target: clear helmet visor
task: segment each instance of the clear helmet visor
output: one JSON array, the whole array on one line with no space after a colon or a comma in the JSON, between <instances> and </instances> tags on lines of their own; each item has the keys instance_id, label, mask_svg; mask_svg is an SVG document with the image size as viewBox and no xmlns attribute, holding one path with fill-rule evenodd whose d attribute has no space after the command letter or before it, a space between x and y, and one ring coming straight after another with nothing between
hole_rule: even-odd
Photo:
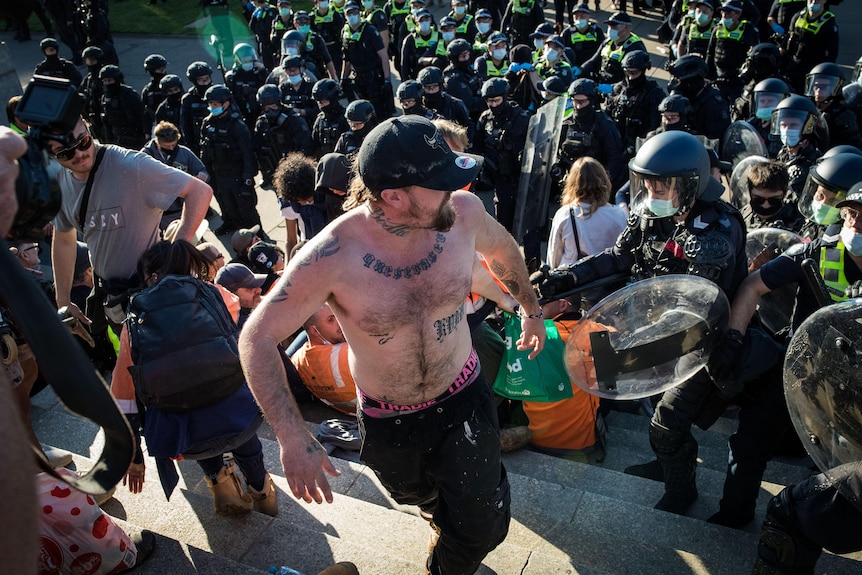
<instances>
[{"instance_id":1,"label":"clear helmet visor","mask_svg":"<svg viewBox=\"0 0 862 575\"><path fill-rule=\"evenodd\" d=\"M827 98L836 96L841 92L842 84L841 79L834 76L819 74L809 75L806 79L805 90L804 95L819 100L823 100Z\"/></svg>"},{"instance_id":2,"label":"clear helmet visor","mask_svg":"<svg viewBox=\"0 0 862 575\"><path fill-rule=\"evenodd\" d=\"M699 177L695 174L687 174L671 176L663 176L641 173L630 169L630 210L641 217L650 218L662 218L684 213L694 199L699 183Z\"/></svg>"},{"instance_id":3,"label":"clear helmet visor","mask_svg":"<svg viewBox=\"0 0 862 575\"><path fill-rule=\"evenodd\" d=\"M810 171L798 202L798 207L803 216L807 219L821 225L830 225L837 222L840 218L840 209L834 206L839 202L845 199L848 191L838 189L818 180L819 179Z\"/></svg>"},{"instance_id":4,"label":"clear helmet visor","mask_svg":"<svg viewBox=\"0 0 862 575\"><path fill-rule=\"evenodd\" d=\"M767 120L771 119L771 114L774 109L783 98L784 94L778 92L756 91L754 94L752 111L754 115L761 119Z\"/></svg>"},{"instance_id":5,"label":"clear helmet visor","mask_svg":"<svg viewBox=\"0 0 862 575\"><path fill-rule=\"evenodd\" d=\"M776 136L780 135L781 129L788 130L799 130L801 134L810 134L813 127L814 121L809 112L802 110L797 110L786 108L782 109L773 110L770 134Z\"/></svg>"}]
</instances>

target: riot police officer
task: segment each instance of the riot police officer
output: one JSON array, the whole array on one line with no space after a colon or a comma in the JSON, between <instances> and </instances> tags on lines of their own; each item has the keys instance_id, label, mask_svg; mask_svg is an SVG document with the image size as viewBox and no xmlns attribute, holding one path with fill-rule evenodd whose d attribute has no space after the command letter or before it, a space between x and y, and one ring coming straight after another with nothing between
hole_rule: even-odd
<instances>
[{"instance_id":1,"label":"riot police officer","mask_svg":"<svg viewBox=\"0 0 862 575\"><path fill-rule=\"evenodd\" d=\"M348 131L341 134L335 146L335 152L348 156L352 160L367 135L378 123L374 106L368 100L355 100L349 104L345 111L345 117L349 127Z\"/></svg>"},{"instance_id":2,"label":"riot police officer","mask_svg":"<svg viewBox=\"0 0 862 575\"><path fill-rule=\"evenodd\" d=\"M178 127L181 122L181 99L183 95L183 87L181 79L177 75L171 74L167 74L160 82L160 89L165 93L166 98L158 107L155 114L155 119L156 123L166 121Z\"/></svg>"},{"instance_id":3,"label":"riot police officer","mask_svg":"<svg viewBox=\"0 0 862 575\"><path fill-rule=\"evenodd\" d=\"M233 95L225 85L212 85L206 90L204 97L209 114L203 119L200 130L201 158L212 178L211 185L222 212L223 224L215 231L216 235L222 235L243 228L247 229L260 224L260 218L256 209L257 198L253 177L257 173L252 136L241 115L231 104Z\"/></svg>"},{"instance_id":4,"label":"riot police officer","mask_svg":"<svg viewBox=\"0 0 862 575\"><path fill-rule=\"evenodd\" d=\"M717 24L709 44L707 56L707 63L710 69L710 77L715 80L715 84L724 98L729 102L735 101L742 93L743 83L740 77L740 70L744 62L749 49L758 43L759 38L757 30L753 23L741 19L742 11L742 0L729 0L721 6L722 19Z\"/></svg>"},{"instance_id":5,"label":"riot police officer","mask_svg":"<svg viewBox=\"0 0 862 575\"><path fill-rule=\"evenodd\" d=\"M405 80L399 84L396 93L404 115L419 115L430 120L436 119L440 117L437 113L432 110L427 109L423 104L422 99L424 92L423 86L416 80Z\"/></svg>"},{"instance_id":6,"label":"riot police officer","mask_svg":"<svg viewBox=\"0 0 862 575\"><path fill-rule=\"evenodd\" d=\"M630 271L636 280L671 274L696 275L714 281L731 299L747 273L744 225L738 212L720 199L724 187L712 177L709 154L697 138L683 131L670 131L655 136L646 141L629 164L632 180L631 214L627 226L612 249L569 266L552 271L537 272L533 279L545 300L568 291L575 286L617 273ZM655 508L683 515L697 497L696 476L697 442L691 432L691 425L709 427L723 410L724 402L718 400L719 410L710 411L713 397L722 398L705 370L701 370L678 386L666 391L656 407L649 429L650 442L658 462L630 468L626 472L664 480L665 493Z\"/></svg>"},{"instance_id":7,"label":"riot police officer","mask_svg":"<svg viewBox=\"0 0 862 575\"><path fill-rule=\"evenodd\" d=\"M779 139L771 137L772 127L772 113L776 107L782 100L790 95L788 85L782 80L778 78L766 78L757 84L750 95L750 103L745 107L754 113L747 121L756 130L766 144L770 159L777 157L782 145Z\"/></svg>"},{"instance_id":8,"label":"riot police officer","mask_svg":"<svg viewBox=\"0 0 862 575\"><path fill-rule=\"evenodd\" d=\"M267 77L267 71L263 64L258 59L258 55L250 44L244 43L238 43L233 50L234 63L232 69L225 74L225 84L233 95L233 102L239 109L246 123L250 128L254 126L260 111L256 96L260 87L264 85Z\"/></svg>"},{"instance_id":9,"label":"riot police officer","mask_svg":"<svg viewBox=\"0 0 862 575\"><path fill-rule=\"evenodd\" d=\"M159 106L165 99L166 95L161 87L160 83L166 74L167 60L162 56L158 54L151 54L144 60L144 67L151 78L150 82L144 86L141 92L141 99L144 105L145 111L145 120L148 126L153 126L155 123L155 113Z\"/></svg>"},{"instance_id":10,"label":"riot police officer","mask_svg":"<svg viewBox=\"0 0 862 575\"><path fill-rule=\"evenodd\" d=\"M562 32L562 36L567 48L571 49L574 53L574 59L570 64L580 67L597 53L605 40L605 34L595 21L589 19L592 12L589 8L587 3L579 3L574 10L574 23Z\"/></svg>"},{"instance_id":11,"label":"riot police officer","mask_svg":"<svg viewBox=\"0 0 862 575\"><path fill-rule=\"evenodd\" d=\"M80 93L83 97L84 101L81 115L88 120L92 133L98 140L103 141L104 137L101 116L101 99L103 91L99 73L104 64L104 55L102 50L94 45L83 49L82 56L88 71L81 84Z\"/></svg>"},{"instance_id":12,"label":"riot police officer","mask_svg":"<svg viewBox=\"0 0 862 575\"><path fill-rule=\"evenodd\" d=\"M781 56L780 49L773 43L760 43L750 49L740 70L740 78L744 85L742 95L731 103L733 107L732 114L733 121L747 118L754 113L751 105L752 92L759 82L768 78L784 79L779 77L779 71L781 64Z\"/></svg>"},{"instance_id":13,"label":"riot police officer","mask_svg":"<svg viewBox=\"0 0 862 575\"><path fill-rule=\"evenodd\" d=\"M794 93L802 93L804 89L804 81L807 73L816 65L823 62L834 62L837 58L839 46L838 28L835 16L832 12L825 9L826 3L808 3L805 9L794 15L788 29L789 34L784 47L785 60L782 72L789 79L789 83Z\"/></svg>"},{"instance_id":14,"label":"riot police officer","mask_svg":"<svg viewBox=\"0 0 862 575\"><path fill-rule=\"evenodd\" d=\"M146 141L144 129L144 109L140 98L135 90L129 86L124 84L123 74L117 66L107 65L100 70L99 77L103 85L103 92L100 105L101 109L101 116L105 139L103 143L111 143L135 150L140 149Z\"/></svg>"},{"instance_id":15,"label":"riot police officer","mask_svg":"<svg viewBox=\"0 0 862 575\"><path fill-rule=\"evenodd\" d=\"M573 113L562 124L558 154L558 169L554 175L562 184L565 175L576 160L584 156L591 156L600 162L607 169L614 191L624 184L626 175L621 134L613 120L599 107L599 96L594 81L584 78L579 78L570 85L568 92L573 105Z\"/></svg>"},{"instance_id":16,"label":"riot police officer","mask_svg":"<svg viewBox=\"0 0 862 575\"><path fill-rule=\"evenodd\" d=\"M76 88L81 85L82 78L80 73L72 62L59 56L59 44L55 38L45 38L40 43L40 48L46 58L34 68L34 74L67 79Z\"/></svg>"},{"instance_id":17,"label":"riot police officer","mask_svg":"<svg viewBox=\"0 0 862 575\"><path fill-rule=\"evenodd\" d=\"M659 127L655 130L647 135L647 138L659 133L678 130L692 133L688 119L692 110L691 105L687 98L678 94L672 93L663 99L659 104L658 108L661 118Z\"/></svg>"},{"instance_id":18,"label":"riot police officer","mask_svg":"<svg viewBox=\"0 0 862 575\"><path fill-rule=\"evenodd\" d=\"M702 135L710 139L721 139L730 123L729 104L716 88L707 83L708 67L705 61L697 55L686 55L676 60L671 67L670 72L672 78L668 85L671 92L684 96L689 100L692 108L689 121L693 133Z\"/></svg>"},{"instance_id":19,"label":"riot police officer","mask_svg":"<svg viewBox=\"0 0 862 575\"><path fill-rule=\"evenodd\" d=\"M291 6L291 0L278 0L277 4L278 16L273 20L270 35L270 43L274 51L274 58L273 65L279 62L288 54L282 53L282 40L285 34L294 29L293 20L293 14Z\"/></svg>"},{"instance_id":20,"label":"riot police officer","mask_svg":"<svg viewBox=\"0 0 862 575\"><path fill-rule=\"evenodd\" d=\"M256 156L265 187L271 186L274 174L280 160L292 152L301 152L308 155L311 147L311 132L307 124L297 111L282 105L280 91L275 85L267 84L259 89L256 96L261 113L256 120L253 135Z\"/></svg>"},{"instance_id":21,"label":"riot police officer","mask_svg":"<svg viewBox=\"0 0 862 575\"><path fill-rule=\"evenodd\" d=\"M647 133L659 127L661 119L658 107L666 95L654 80L647 78L646 73L651 67L650 54L640 51L628 53L623 59L622 64L625 75L624 80L614 85L613 91L606 105L606 110L616 124L622 137L624 153L627 158L634 156L637 139L646 137Z\"/></svg>"},{"instance_id":22,"label":"riot police officer","mask_svg":"<svg viewBox=\"0 0 862 575\"><path fill-rule=\"evenodd\" d=\"M590 59L583 64L581 72L582 76L594 79L601 85L607 85L607 93L611 85L622 80L624 76L621 63L623 58L627 53L640 50L646 52L646 47L641 39L631 31L632 21L629 15L623 12L616 12L605 22L608 26L608 36L599 49Z\"/></svg>"},{"instance_id":23,"label":"riot police officer","mask_svg":"<svg viewBox=\"0 0 862 575\"><path fill-rule=\"evenodd\" d=\"M790 176L790 188L793 198L798 198L806 181L809 169L821 155L821 137L818 128L823 122L819 112L811 100L802 96L792 95L779 102L772 114L771 127L771 136L780 140L782 146L775 158L787 165Z\"/></svg>"},{"instance_id":24,"label":"riot police officer","mask_svg":"<svg viewBox=\"0 0 862 575\"><path fill-rule=\"evenodd\" d=\"M423 87L422 103L426 108L435 112L441 117L455 122L468 129L468 136L471 140L475 124L471 122L468 110L464 102L446 92L443 87L444 82L443 73L437 66L429 66L421 70L418 75L418 81Z\"/></svg>"},{"instance_id":25,"label":"riot police officer","mask_svg":"<svg viewBox=\"0 0 862 575\"><path fill-rule=\"evenodd\" d=\"M299 11L294 14L293 24L300 35L297 37L299 41L299 53L306 62L306 67L312 71L316 78L322 78L327 76L334 79L338 77L333 61L325 41L322 36L311 28L311 17L306 11ZM285 36L285 45L287 45L288 36ZM292 31L290 37L295 36Z\"/></svg>"},{"instance_id":26,"label":"riot police officer","mask_svg":"<svg viewBox=\"0 0 862 575\"><path fill-rule=\"evenodd\" d=\"M342 32L342 47L345 60L342 75L342 87L345 91L354 90L358 97L369 101L374 105L378 118L389 118L394 111L394 104L388 55L378 30L372 25L361 19L359 4L352 0L345 5L346 24Z\"/></svg>"},{"instance_id":27,"label":"riot police officer","mask_svg":"<svg viewBox=\"0 0 862 575\"><path fill-rule=\"evenodd\" d=\"M463 101L469 111L471 119L476 121L481 113L486 108L485 103L480 94L482 82L471 65L472 49L469 43L465 39L457 38L447 46L447 56L450 63L443 71L443 87L447 93Z\"/></svg>"},{"instance_id":28,"label":"riot police officer","mask_svg":"<svg viewBox=\"0 0 862 575\"><path fill-rule=\"evenodd\" d=\"M282 68L284 73L283 80L278 86L281 92L282 103L287 107L295 110L307 123L310 130L313 125L317 112L317 106L312 96L312 91L314 83L309 81L305 76L304 61L301 56L294 55L284 57Z\"/></svg>"},{"instance_id":29,"label":"riot police officer","mask_svg":"<svg viewBox=\"0 0 862 575\"><path fill-rule=\"evenodd\" d=\"M476 184L478 192L494 191L496 195L497 220L511 232L515 214L516 196L520 172L521 156L525 147L527 130L529 122L529 114L518 106L508 101L509 84L504 78L490 78L483 83L481 94L488 107L481 115L477 124L471 152L482 155L485 160L479 180Z\"/></svg>"},{"instance_id":30,"label":"riot police officer","mask_svg":"<svg viewBox=\"0 0 862 575\"><path fill-rule=\"evenodd\" d=\"M312 90L312 96L320 110L314 122L311 133L312 143L312 154L317 160L329 153L334 152L336 144L341 134L351 130L344 115L345 111L339 100L340 90L338 83L331 79L321 79L315 84Z\"/></svg>"},{"instance_id":31,"label":"riot police officer","mask_svg":"<svg viewBox=\"0 0 862 575\"><path fill-rule=\"evenodd\" d=\"M204 97L206 92L212 84L212 68L206 63L198 60L189 65L186 72L187 77L191 83L190 87L181 99L181 122L180 126L184 142L196 155L200 156L201 152L200 144L201 140L200 125L209 112Z\"/></svg>"},{"instance_id":32,"label":"riot police officer","mask_svg":"<svg viewBox=\"0 0 862 575\"><path fill-rule=\"evenodd\" d=\"M830 62L823 62L814 67L807 75L806 82L805 95L813 100L826 122L829 130L829 142L827 148L839 145L851 145L858 148L862 146L862 136L856 113L844 103L843 89L845 82L844 73L838 65Z\"/></svg>"}]
</instances>

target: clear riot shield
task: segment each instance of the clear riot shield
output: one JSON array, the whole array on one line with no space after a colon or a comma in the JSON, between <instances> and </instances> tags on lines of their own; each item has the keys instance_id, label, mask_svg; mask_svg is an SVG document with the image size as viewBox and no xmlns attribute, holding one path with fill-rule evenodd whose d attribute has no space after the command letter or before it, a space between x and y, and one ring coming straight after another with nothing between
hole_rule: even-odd
<instances>
[{"instance_id":1,"label":"clear riot shield","mask_svg":"<svg viewBox=\"0 0 862 575\"><path fill-rule=\"evenodd\" d=\"M548 204L552 179L550 175L551 165L555 163L567 98L560 96L540 107L530 120L528 128L525 147L522 156L521 170L516 200L513 228L513 236L520 245L527 230L545 225L548 214Z\"/></svg>"},{"instance_id":2,"label":"clear riot shield","mask_svg":"<svg viewBox=\"0 0 862 575\"><path fill-rule=\"evenodd\" d=\"M862 354L862 299L855 299L822 307L802 323L791 339L784 363L784 386L789 412L797 433L806 449L821 471L835 481L840 475L831 471L844 464L856 465L858 472L862 472L862 371L860 367ZM862 511L859 494L845 486L845 482L837 481L841 494Z\"/></svg>"},{"instance_id":3,"label":"clear riot shield","mask_svg":"<svg viewBox=\"0 0 862 575\"><path fill-rule=\"evenodd\" d=\"M728 127L723 136L720 157L723 160L731 163L734 169L739 162L750 156L768 156L768 150L766 144L761 138L757 131L747 121L735 121Z\"/></svg>"},{"instance_id":4,"label":"clear riot shield","mask_svg":"<svg viewBox=\"0 0 862 575\"><path fill-rule=\"evenodd\" d=\"M767 262L777 257L793 246L802 245L803 241L799 234L776 228L761 228L748 232L746 240L746 253L749 264L749 271L755 271ZM757 311L761 323L771 334L776 334L790 325L795 301L797 284L787 284L761 296Z\"/></svg>"},{"instance_id":5,"label":"clear riot shield","mask_svg":"<svg viewBox=\"0 0 862 575\"><path fill-rule=\"evenodd\" d=\"M714 282L694 276L682 275L668 275L636 282L606 297L588 311L571 332L567 341L564 358L571 379L577 386L591 394L612 399L636 399L654 395L685 381L706 365L709 353L719 340L729 318L729 303L723 292Z\"/></svg>"},{"instance_id":6,"label":"clear riot shield","mask_svg":"<svg viewBox=\"0 0 862 575\"><path fill-rule=\"evenodd\" d=\"M748 204L750 200L747 181L748 173L751 167L757 164L770 161L765 155L753 155L740 160L735 166L731 174L729 183L731 195L729 202L736 207L740 208Z\"/></svg>"}]
</instances>

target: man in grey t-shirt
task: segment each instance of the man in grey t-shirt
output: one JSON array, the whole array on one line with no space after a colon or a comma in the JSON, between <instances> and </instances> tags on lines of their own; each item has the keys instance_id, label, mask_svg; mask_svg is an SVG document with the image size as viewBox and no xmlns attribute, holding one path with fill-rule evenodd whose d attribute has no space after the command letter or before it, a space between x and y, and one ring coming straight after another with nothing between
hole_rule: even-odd
<instances>
[{"instance_id":1,"label":"man in grey t-shirt","mask_svg":"<svg viewBox=\"0 0 862 575\"><path fill-rule=\"evenodd\" d=\"M163 212L178 197L185 199L177 239L191 240L207 211L213 192L206 183L181 171L163 164L145 154L113 145L104 146L92 140L87 122L80 118L73 132L74 142L66 149L57 141L50 142L48 151L64 169L58 177L62 194L62 206L54 221L55 231L52 246L52 262L54 270L57 307L67 306L73 315L86 321L83 313L69 300L75 261L77 232L81 231L91 253L94 274L102 280L127 280L134 275L139 256L160 239L159 224ZM100 149L105 150L94 176L91 191L81 225L81 210L87 182Z\"/></svg>"}]
</instances>

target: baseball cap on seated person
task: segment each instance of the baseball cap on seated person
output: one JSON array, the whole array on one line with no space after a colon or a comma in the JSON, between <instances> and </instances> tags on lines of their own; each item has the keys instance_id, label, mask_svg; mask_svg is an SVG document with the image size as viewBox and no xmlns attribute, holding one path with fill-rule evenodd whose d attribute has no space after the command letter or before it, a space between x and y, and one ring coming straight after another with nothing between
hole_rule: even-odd
<instances>
[{"instance_id":1,"label":"baseball cap on seated person","mask_svg":"<svg viewBox=\"0 0 862 575\"><path fill-rule=\"evenodd\" d=\"M243 254L253 245L255 237L259 237L260 229L260 225L255 225L250 228L237 230L233 235L231 239L232 248L237 255Z\"/></svg>"},{"instance_id":2,"label":"baseball cap on seated person","mask_svg":"<svg viewBox=\"0 0 862 575\"><path fill-rule=\"evenodd\" d=\"M236 263L229 263L218 271L215 278L215 283L234 293L241 288L260 288L267 279L267 275L258 274L254 274L249 268L242 264Z\"/></svg>"},{"instance_id":3,"label":"baseball cap on seated person","mask_svg":"<svg viewBox=\"0 0 862 575\"><path fill-rule=\"evenodd\" d=\"M360 148L356 163L363 184L372 192L416 186L441 191L458 190L471 183L477 175L481 166L481 157L468 154L457 154L452 151L434 124L427 119L417 115L408 115L388 119L376 126L368 135Z\"/></svg>"}]
</instances>

